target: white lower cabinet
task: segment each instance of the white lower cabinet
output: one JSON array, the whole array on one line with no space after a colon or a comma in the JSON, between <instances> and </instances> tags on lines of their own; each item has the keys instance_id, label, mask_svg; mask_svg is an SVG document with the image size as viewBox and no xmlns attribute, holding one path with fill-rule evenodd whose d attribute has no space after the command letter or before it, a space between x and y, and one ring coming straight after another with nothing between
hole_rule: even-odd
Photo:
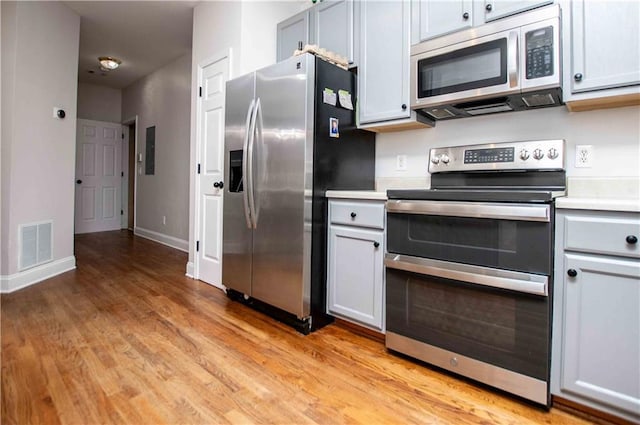
<instances>
[{"instance_id":1,"label":"white lower cabinet","mask_svg":"<svg viewBox=\"0 0 640 425\"><path fill-rule=\"evenodd\" d=\"M327 310L329 314L380 331L384 331L384 268L383 264L384 250L384 203L379 201L329 200L329 218L327 288Z\"/></svg>"},{"instance_id":2,"label":"white lower cabinet","mask_svg":"<svg viewBox=\"0 0 640 425\"><path fill-rule=\"evenodd\" d=\"M636 213L620 213L584 212L569 210L558 213L557 227L552 373L552 394L623 418L635 423L640 422L640 257L640 215Z\"/></svg>"}]
</instances>

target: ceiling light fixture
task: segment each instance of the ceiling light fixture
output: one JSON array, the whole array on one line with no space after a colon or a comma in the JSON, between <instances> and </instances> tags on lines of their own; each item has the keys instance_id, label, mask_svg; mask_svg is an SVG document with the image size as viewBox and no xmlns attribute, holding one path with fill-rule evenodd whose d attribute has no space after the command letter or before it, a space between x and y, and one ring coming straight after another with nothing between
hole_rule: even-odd
<instances>
[{"instance_id":1,"label":"ceiling light fixture","mask_svg":"<svg viewBox=\"0 0 640 425\"><path fill-rule=\"evenodd\" d=\"M107 71L116 70L122 62L121 60L114 57L104 56L98 58L98 60L102 69L102 70Z\"/></svg>"}]
</instances>

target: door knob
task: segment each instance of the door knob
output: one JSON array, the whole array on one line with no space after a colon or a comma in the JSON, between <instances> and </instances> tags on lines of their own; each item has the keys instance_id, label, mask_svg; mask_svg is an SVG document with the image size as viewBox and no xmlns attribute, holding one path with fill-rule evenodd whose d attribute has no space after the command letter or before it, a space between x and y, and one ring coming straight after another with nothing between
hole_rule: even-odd
<instances>
[{"instance_id":1,"label":"door knob","mask_svg":"<svg viewBox=\"0 0 640 425\"><path fill-rule=\"evenodd\" d=\"M569 269L567 272L568 276L572 277L576 277L577 275L577 271L574 269Z\"/></svg>"},{"instance_id":2,"label":"door knob","mask_svg":"<svg viewBox=\"0 0 640 425\"><path fill-rule=\"evenodd\" d=\"M629 244L635 244L638 242L638 238L634 235L628 235L626 238L626 242Z\"/></svg>"},{"instance_id":3,"label":"door knob","mask_svg":"<svg viewBox=\"0 0 640 425\"><path fill-rule=\"evenodd\" d=\"M373 244L375 248L378 248L380 244L379 242L375 241Z\"/></svg>"},{"instance_id":4,"label":"door knob","mask_svg":"<svg viewBox=\"0 0 640 425\"><path fill-rule=\"evenodd\" d=\"M77 179L79 180L76 180L77 185L78 184L82 184L82 180L81 179Z\"/></svg>"},{"instance_id":5,"label":"door knob","mask_svg":"<svg viewBox=\"0 0 640 425\"><path fill-rule=\"evenodd\" d=\"M223 187L223 182L221 181L219 182L214 182L213 184L214 188L218 188L222 189Z\"/></svg>"}]
</instances>

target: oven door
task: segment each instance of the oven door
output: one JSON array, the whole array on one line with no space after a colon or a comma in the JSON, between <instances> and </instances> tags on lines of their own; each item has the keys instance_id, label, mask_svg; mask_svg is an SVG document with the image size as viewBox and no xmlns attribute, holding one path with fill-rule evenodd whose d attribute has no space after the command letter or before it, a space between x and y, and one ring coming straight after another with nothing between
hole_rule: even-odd
<instances>
[{"instance_id":1,"label":"oven door","mask_svg":"<svg viewBox=\"0 0 640 425\"><path fill-rule=\"evenodd\" d=\"M522 204L467 202L389 200L387 204L387 251L392 253L507 270L550 275L552 264L552 206L545 204Z\"/></svg>"},{"instance_id":2,"label":"oven door","mask_svg":"<svg viewBox=\"0 0 640 425\"><path fill-rule=\"evenodd\" d=\"M387 347L451 371L485 383L544 405L549 405L550 318L550 297L519 291L518 284L544 292L548 284L546 276L528 276L522 273L492 275L495 271L464 269L461 265L397 255L388 253L385 260L386 270L386 343ZM469 281L467 277L476 274L487 281L481 284ZM489 284L493 278L495 284Z\"/></svg>"}]
</instances>

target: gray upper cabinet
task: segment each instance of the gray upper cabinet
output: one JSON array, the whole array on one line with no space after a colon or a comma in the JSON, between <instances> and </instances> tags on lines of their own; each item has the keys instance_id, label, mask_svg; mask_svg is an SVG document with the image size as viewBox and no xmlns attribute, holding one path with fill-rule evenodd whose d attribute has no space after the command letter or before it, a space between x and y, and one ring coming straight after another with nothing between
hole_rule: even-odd
<instances>
[{"instance_id":1,"label":"gray upper cabinet","mask_svg":"<svg viewBox=\"0 0 640 425\"><path fill-rule=\"evenodd\" d=\"M313 22L313 35L312 39L314 44L345 57L350 64L354 63L354 37L353 0L324 0L312 8L311 15Z\"/></svg>"},{"instance_id":2,"label":"gray upper cabinet","mask_svg":"<svg viewBox=\"0 0 640 425\"><path fill-rule=\"evenodd\" d=\"M412 4L412 41L414 44L419 41L429 39L473 26L473 0L414 0Z\"/></svg>"},{"instance_id":3,"label":"gray upper cabinet","mask_svg":"<svg viewBox=\"0 0 640 425\"><path fill-rule=\"evenodd\" d=\"M299 13L277 25L277 61L283 60L291 56L301 41L303 45L314 44L345 57L350 64L355 63L354 48L354 0L324 0L309 9Z\"/></svg>"},{"instance_id":4,"label":"gray upper cabinet","mask_svg":"<svg viewBox=\"0 0 640 425\"><path fill-rule=\"evenodd\" d=\"M412 0L412 44L471 27L481 25L487 22L506 17L541 6L553 3L553 0Z\"/></svg>"},{"instance_id":5,"label":"gray upper cabinet","mask_svg":"<svg viewBox=\"0 0 640 425\"><path fill-rule=\"evenodd\" d=\"M399 1L363 1L360 5L360 23L358 85L359 103L359 122L363 124L410 117L409 100L409 46L410 24L410 4L408 0Z\"/></svg>"},{"instance_id":6,"label":"gray upper cabinet","mask_svg":"<svg viewBox=\"0 0 640 425\"><path fill-rule=\"evenodd\" d=\"M633 423L640 423L640 243L640 213L626 213L571 210L561 210L557 215L554 284L554 313L551 393L555 395L625 419Z\"/></svg>"},{"instance_id":7,"label":"gray upper cabinet","mask_svg":"<svg viewBox=\"0 0 640 425\"><path fill-rule=\"evenodd\" d=\"M572 93L578 93L640 84L640 5L639 1L624 1L611 4L607 2L584 0L574 0L564 7L570 6L570 21L565 20L563 28L568 29L569 39L565 38L565 45L570 47L570 57L565 56L564 65L570 69L565 78L565 87L570 87Z\"/></svg>"},{"instance_id":8,"label":"gray upper cabinet","mask_svg":"<svg viewBox=\"0 0 640 425\"><path fill-rule=\"evenodd\" d=\"M553 3L553 0L484 0L484 21L487 22L532 9L539 6Z\"/></svg>"},{"instance_id":9,"label":"gray upper cabinet","mask_svg":"<svg viewBox=\"0 0 640 425\"><path fill-rule=\"evenodd\" d=\"M298 48L300 41L304 45L310 43L310 27L309 10L305 10L284 21L280 22L277 26L277 62L281 61L292 56L294 51Z\"/></svg>"}]
</instances>

